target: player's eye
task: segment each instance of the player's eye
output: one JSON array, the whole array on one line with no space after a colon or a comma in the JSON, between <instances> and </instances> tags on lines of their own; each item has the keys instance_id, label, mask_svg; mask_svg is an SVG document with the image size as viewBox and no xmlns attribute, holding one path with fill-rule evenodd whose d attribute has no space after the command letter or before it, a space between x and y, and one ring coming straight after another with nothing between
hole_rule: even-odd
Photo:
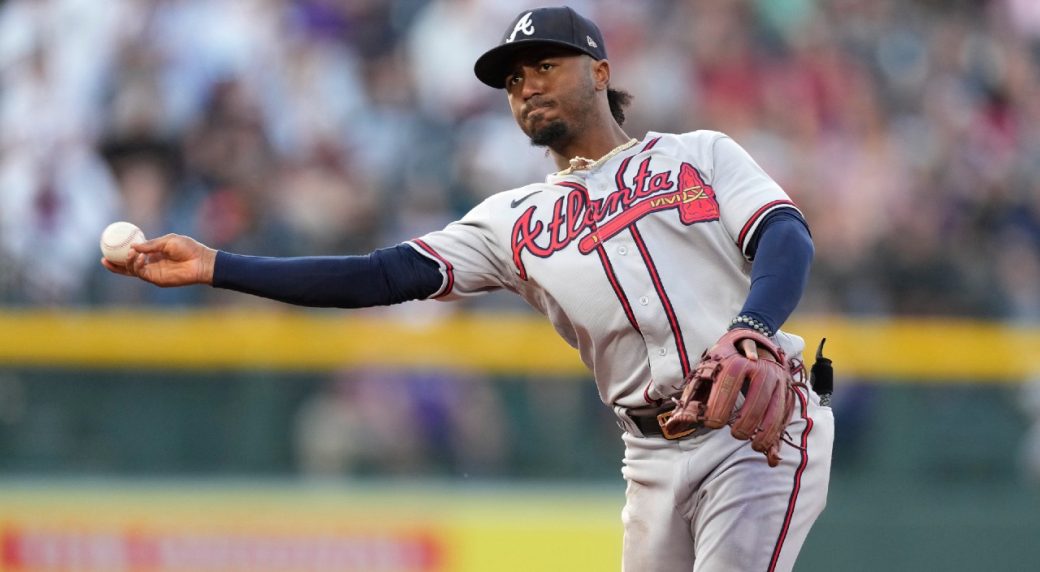
<instances>
[{"instance_id":1,"label":"player's eye","mask_svg":"<svg viewBox=\"0 0 1040 572\"><path fill-rule=\"evenodd\" d=\"M506 86L514 86L519 84L522 77L518 74L512 74L506 77Z\"/></svg>"},{"instance_id":2,"label":"player's eye","mask_svg":"<svg viewBox=\"0 0 1040 572\"><path fill-rule=\"evenodd\" d=\"M540 71L548 71L554 67L555 67L555 64L548 62L542 62L540 65Z\"/></svg>"}]
</instances>

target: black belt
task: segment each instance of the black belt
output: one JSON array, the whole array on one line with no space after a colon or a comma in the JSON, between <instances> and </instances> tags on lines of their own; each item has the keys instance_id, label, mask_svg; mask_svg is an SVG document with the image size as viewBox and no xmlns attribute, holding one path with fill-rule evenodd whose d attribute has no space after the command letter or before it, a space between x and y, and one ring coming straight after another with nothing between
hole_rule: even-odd
<instances>
[{"instance_id":1,"label":"black belt","mask_svg":"<svg viewBox=\"0 0 1040 572\"><path fill-rule=\"evenodd\" d=\"M665 428L666 421L670 418L675 407L674 403L668 403L660 407L631 409L627 411L628 417L632 420L643 436L660 436L669 440L678 440L696 434L702 434L708 430L701 424L697 424L687 429L679 431L670 431Z\"/></svg>"}]
</instances>

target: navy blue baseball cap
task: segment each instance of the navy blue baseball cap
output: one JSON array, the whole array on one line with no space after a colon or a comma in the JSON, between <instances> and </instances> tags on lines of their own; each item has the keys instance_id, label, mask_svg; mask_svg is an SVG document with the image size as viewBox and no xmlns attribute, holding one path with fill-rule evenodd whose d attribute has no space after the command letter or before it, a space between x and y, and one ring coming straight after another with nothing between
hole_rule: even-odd
<instances>
[{"instance_id":1,"label":"navy blue baseball cap","mask_svg":"<svg viewBox=\"0 0 1040 572\"><path fill-rule=\"evenodd\" d=\"M505 87L505 78L509 74L513 56L521 49L537 45L554 45L573 49L586 54L597 60L607 59L604 39L598 27L590 20L582 16L568 6L533 9L523 12L515 18L507 29L498 46L489 50L476 60L474 71L478 79L489 86L500 89Z\"/></svg>"}]
</instances>

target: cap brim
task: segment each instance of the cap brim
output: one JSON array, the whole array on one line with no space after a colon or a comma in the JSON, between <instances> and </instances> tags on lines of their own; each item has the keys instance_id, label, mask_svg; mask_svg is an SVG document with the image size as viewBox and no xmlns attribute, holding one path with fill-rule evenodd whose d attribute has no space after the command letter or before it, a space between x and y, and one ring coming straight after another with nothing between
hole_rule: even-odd
<instances>
[{"instance_id":1,"label":"cap brim","mask_svg":"<svg viewBox=\"0 0 1040 572\"><path fill-rule=\"evenodd\" d=\"M568 42L548 39L531 39L527 40L517 40L513 42L499 45L489 50L477 59L474 66L474 73L480 81L493 88L500 89L504 88L506 76L510 73L513 60L519 51L539 46L557 46L578 53L584 53L591 56L596 57L592 52L581 49Z\"/></svg>"}]
</instances>

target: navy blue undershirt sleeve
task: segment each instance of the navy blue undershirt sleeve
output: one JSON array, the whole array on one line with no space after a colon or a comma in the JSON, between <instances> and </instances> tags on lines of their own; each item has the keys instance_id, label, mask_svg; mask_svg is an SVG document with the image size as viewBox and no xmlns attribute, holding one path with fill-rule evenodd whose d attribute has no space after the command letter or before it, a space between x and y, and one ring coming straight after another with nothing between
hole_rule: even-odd
<instances>
[{"instance_id":1,"label":"navy blue undershirt sleeve","mask_svg":"<svg viewBox=\"0 0 1040 572\"><path fill-rule=\"evenodd\" d=\"M255 295L301 306L322 307L357 308L392 304L429 297L441 287L443 278L436 262L420 254L405 243L396 246L377 250L367 255L353 256L278 258L240 255L219 251L214 266L213 286Z\"/></svg>"},{"instance_id":2,"label":"navy blue undershirt sleeve","mask_svg":"<svg viewBox=\"0 0 1040 572\"><path fill-rule=\"evenodd\" d=\"M807 223L795 209L784 208L771 212L760 224L748 247L748 254L753 258L750 291L740 314L755 319L764 324L773 332L780 328L794 310L801 298L808 280L814 249Z\"/></svg>"}]
</instances>

